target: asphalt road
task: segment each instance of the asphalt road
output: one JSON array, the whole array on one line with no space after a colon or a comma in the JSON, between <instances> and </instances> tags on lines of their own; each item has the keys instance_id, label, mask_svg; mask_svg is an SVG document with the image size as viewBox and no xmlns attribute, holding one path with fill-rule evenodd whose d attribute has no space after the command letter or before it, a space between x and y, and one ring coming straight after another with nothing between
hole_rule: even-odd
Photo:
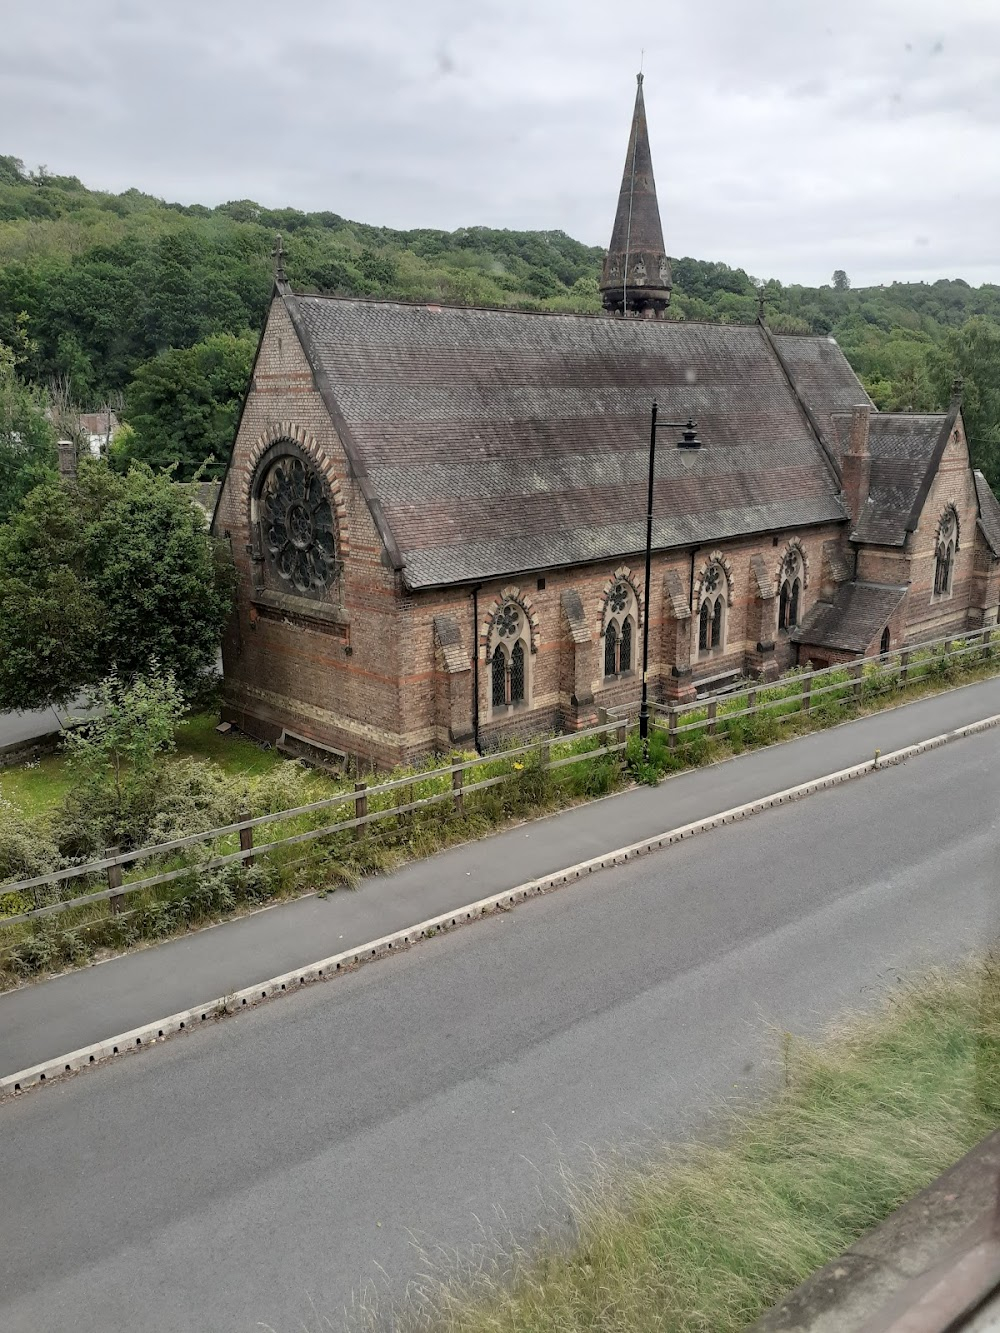
<instances>
[{"instance_id":1,"label":"asphalt road","mask_svg":"<svg viewBox=\"0 0 1000 1333\"><path fill-rule=\"evenodd\" d=\"M58 978L0 997L0 1074L10 1074L331 955L540 876L870 758L877 747L885 753L1000 712L1000 676L670 779L656 788L641 788L546 818L366 881L358 892L343 891L321 900L311 896ZM863 781L881 783L881 774Z\"/></svg>"},{"instance_id":2,"label":"asphalt road","mask_svg":"<svg viewBox=\"0 0 1000 1333\"><path fill-rule=\"evenodd\" d=\"M771 1044L766 1024L808 1033L845 1008L869 1003L898 973L984 945L1000 927L996 873L1000 753L996 732L955 743L881 774L702 836L415 948L408 953L0 1106L0 1327L6 1333L249 1330L268 1324L280 1333L334 1326L361 1282L382 1280L397 1295L426 1266L412 1240L462 1250L500 1215L521 1234L558 1219L558 1164L585 1167L589 1150L684 1133L737 1084L758 1079Z\"/></svg>"}]
</instances>

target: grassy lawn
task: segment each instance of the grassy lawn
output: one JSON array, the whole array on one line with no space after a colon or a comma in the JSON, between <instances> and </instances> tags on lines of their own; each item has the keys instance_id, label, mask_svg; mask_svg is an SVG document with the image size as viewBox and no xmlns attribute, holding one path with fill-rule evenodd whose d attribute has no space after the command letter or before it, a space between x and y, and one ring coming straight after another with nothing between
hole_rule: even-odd
<instances>
[{"instance_id":1,"label":"grassy lawn","mask_svg":"<svg viewBox=\"0 0 1000 1333\"><path fill-rule=\"evenodd\" d=\"M217 733L218 717L213 712L194 714L181 724L177 731L175 757L212 761L230 775L256 776L265 774L287 762L276 751L262 747L234 732L223 734ZM57 805L71 785L65 756L53 753L27 765L0 769L0 795L31 815L38 814Z\"/></svg>"},{"instance_id":2,"label":"grassy lawn","mask_svg":"<svg viewBox=\"0 0 1000 1333\"><path fill-rule=\"evenodd\" d=\"M214 712L194 714L181 724L176 735L176 756L216 762L227 774L253 776L262 775L288 762L273 749L261 746L235 732L221 734L216 731L218 717Z\"/></svg>"},{"instance_id":3,"label":"grassy lawn","mask_svg":"<svg viewBox=\"0 0 1000 1333\"><path fill-rule=\"evenodd\" d=\"M714 1142L666 1152L640 1169L606 1168L594 1182L571 1189L577 1241L569 1247L552 1243L533 1253L513 1251L474 1278L431 1283L422 1308L370 1309L362 1324L386 1318L399 1333L655 1333L736 1333L906 1201L1000 1124L1000 959L924 979L899 989L880 1014L852 1019L823 1043L782 1042L783 1088L772 1103L753 1113L725 1112Z\"/></svg>"}]
</instances>

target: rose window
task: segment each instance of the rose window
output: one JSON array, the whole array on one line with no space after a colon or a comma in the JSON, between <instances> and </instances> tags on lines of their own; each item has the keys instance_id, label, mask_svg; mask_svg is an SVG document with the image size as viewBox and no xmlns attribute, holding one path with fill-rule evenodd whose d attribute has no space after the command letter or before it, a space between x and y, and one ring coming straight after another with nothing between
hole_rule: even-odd
<instances>
[{"instance_id":1,"label":"rose window","mask_svg":"<svg viewBox=\"0 0 1000 1333\"><path fill-rule=\"evenodd\" d=\"M266 477L260 497L261 533L269 564L278 577L299 593L315 593L329 586L337 572L334 516L323 485L318 475L297 457L285 457L275 463Z\"/></svg>"},{"instance_id":2,"label":"rose window","mask_svg":"<svg viewBox=\"0 0 1000 1333\"><path fill-rule=\"evenodd\" d=\"M515 604L507 602L497 612L494 622L494 627L498 635L502 638L511 637L518 632L520 621L518 610Z\"/></svg>"},{"instance_id":3,"label":"rose window","mask_svg":"<svg viewBox=\"0 0 1000 1333\"><path fill-rule=\"evenodd\" d=\"M629 596L629 591L626 585L619 583L613 587L609 596L609 607L612 613L619 614L624 611L628 604Z\"/></svg>"}]
</instances>

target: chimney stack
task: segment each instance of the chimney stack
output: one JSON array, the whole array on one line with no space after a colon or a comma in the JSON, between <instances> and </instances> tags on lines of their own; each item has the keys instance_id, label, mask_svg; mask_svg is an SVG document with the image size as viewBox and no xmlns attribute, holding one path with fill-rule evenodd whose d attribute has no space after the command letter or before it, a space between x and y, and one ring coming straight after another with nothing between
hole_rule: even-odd
<instances>
[{"instance_id":1,"label":"chimney stack","mask_svg":"<svg viewBox=\"0 0 1000 1333\"><path fill-rule=\"evenodd\" d=\"M843 489L852 527L856 529L869 494L871 463L869 445L870 405L856 405L852 410L848 446L842 460Z\"/></svg>"}]
</instances>

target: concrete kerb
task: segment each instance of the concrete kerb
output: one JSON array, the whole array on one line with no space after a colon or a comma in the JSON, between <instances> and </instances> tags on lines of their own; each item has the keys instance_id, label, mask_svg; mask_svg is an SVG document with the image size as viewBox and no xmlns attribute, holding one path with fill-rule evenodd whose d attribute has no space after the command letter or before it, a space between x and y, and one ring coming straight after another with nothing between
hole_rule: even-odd
<instances>
[{"instance_id":1,"label":"concrete kerb","mask_svg":"<svg viewBox=\"0 0 1000 1333\"><path fill-rule=\"evenodd\" d=\"M0 1099L22 1094L32 1088L82 1070L113 1057L154 1045L180 1032L186 1032L314 982L323 981L470 922L509 909L532 897L703 833L833 787L888 766L892 766L956 740L999 726L998 714L885 755L877 751L873 759L713 815L519 885L305 966L75 1051L0 1078Z\"/></svg>"}]
</instances>

